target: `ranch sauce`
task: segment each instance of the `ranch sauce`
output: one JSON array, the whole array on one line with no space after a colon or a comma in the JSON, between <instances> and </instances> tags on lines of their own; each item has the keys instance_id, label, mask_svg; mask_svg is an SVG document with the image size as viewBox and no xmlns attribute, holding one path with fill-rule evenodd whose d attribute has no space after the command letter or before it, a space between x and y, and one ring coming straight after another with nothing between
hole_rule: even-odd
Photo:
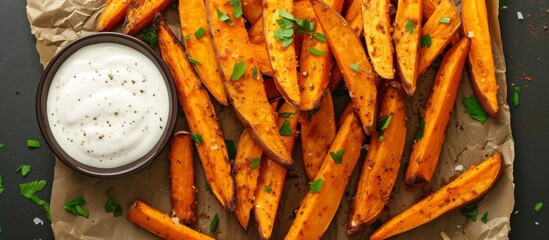
<instances>
[{"instance_id":1,"label":"ranch sauce","mask_svg":"<svg viewBox=\"0 0 549 240\"><path fill-rule=\"evenodd\" d=\"M50 127L55 139L68 155L86 165L99 168L109 168L120 167L138 159L148 153L160 139L167 124L169 109L168 89L160 72L151 60L135 49L117 43L98 43L81 48L65 60L53 78L49 91L47 102L47 114Z\"/></svg>"}]
</instances>

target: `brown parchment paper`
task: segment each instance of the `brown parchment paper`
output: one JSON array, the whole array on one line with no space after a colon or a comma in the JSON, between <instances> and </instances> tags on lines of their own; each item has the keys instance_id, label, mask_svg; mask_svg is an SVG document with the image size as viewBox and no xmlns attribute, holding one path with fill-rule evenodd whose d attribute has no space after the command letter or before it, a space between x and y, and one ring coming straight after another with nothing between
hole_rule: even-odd
<instances>
[{"instance_id":1,"label":"brown parchment paper","mask_svg":"<svg viewBox=\"0 0 549 240\"><path fill-rule=\"evenodd\" d=\"M489 211L489 220L485 225L479 220L475 222L468 220L456 210L419 228L392 238L395 239L441 239L440 233L444 231L452 239L508 239L510 215L514 205L513 163L514 157L514 144L511 133L509 109L506 100L505 67L498 18L498 0L487 0L489 19L499 90L500 111L497 118L488 120L484 125L470 119L460 100L473 94L465 71L447 132L447 136L442 150L436 175L429 186L409 192L401 181L409 156L411 144L417 130L418 120L418 109L424 106L436 71L431 68L420 77L416 95L407 101L408 125L407 142L398 179L388 207L380 219L384 221L407 208L426 194L456 178L462 172L456 170L456 166L468 167L481 161L496 150L502 151L505 159L504 172L497 184L479 203L479 216ZM155 162L143 171L124 178L109 180L89 178L74 172L56 160L51 203L53 233L57 239L156 239L157 237L127 221L127 210L136 198L142 199L165 212L170 213L168 161L165 149ZM104 2L91 0L27 0L27 13L32 32L36 37L41 63L45 66L58 50L72 40L93 32ZM216 212L219 216L219 239L259 239L253 219L249 231L243 231L234 216L225 212L212 195L205 191L205 177L198 158L195 153L196 185L198 189L198 222L192 228L207 233L210 222ZM307 181L301 162L301 149L298 143L294 155L297 164L289 171L274 230L273 239L283 239L291 224L293 212L308 189ZM344 232L350 200L354 194L363 159L361 159L350 180L339 210L322 239L348 239ZM217 110L225 138L234 140L236 145L243 128L231 108L217 106ZM85 206L90 212L89 219L72 215L63 209L63 203L82 195L87 201ZM111 213L105 213L104 204L108 199L105 190L114 187L114 197L122 204L123 216L115 218ZM179 35L177 11L168 9L164 12L172 29ZM334 98L337 113L341 112L348 101L346 97ZM373 231L369 229L351 239L365 239ZM180 118L176 129L186 129L186 123Z\"/></svg>"}]
</instances>

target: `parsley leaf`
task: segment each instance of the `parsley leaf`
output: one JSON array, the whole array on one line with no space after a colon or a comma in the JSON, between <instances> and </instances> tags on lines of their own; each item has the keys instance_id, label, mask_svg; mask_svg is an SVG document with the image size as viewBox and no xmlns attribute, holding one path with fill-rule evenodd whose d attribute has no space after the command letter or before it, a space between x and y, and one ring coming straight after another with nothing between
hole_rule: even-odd
<instances>
[{"instance_id":1,"label":"parsley leaf","mask_svg":"<svg viewBox=\"0 0 549 240\"><path fill-rule=\"evenodd\" d=\"M392 115L385 115L380 118L381 119L377 122L376 127L377 131L379 136L378 139L379 142L383 142L384 140L383 132L389 125L392 118Z\"/></svg>"},{"instance_id":2,"label":"parsley leaf","mask_svg":"<svg viewBox=\"0 0 549 240\"><path fill-rule=\"evenodd\" d=\"M471 97L462 99L462 102L466 108L466 112L470 114L471 118L483 124L488 118L488 116L474 95L471 95Z\"/></svg>"},{"instance_id":3,"label":"parsley leaf","mask_svg":"<svg viewBox=\"0 0 549 240\"><path fill-rule=\"evenodd\" d=\"M197 40L199 39L206 34L206 30L202 27L201 27L194 33L194 37L195 36Z\"/></svg>"},{"instance_id":4,"label":"parsley leaf","mask_svg":"<svg viewBox=\"0 0 549 240\"><path fill-rule=\"evenodd\" d=\"M153 47L158 45L158 39L157 32L155 28L151 26L148 27L142 30L142 40L149 44L152 48Z\"/></svg>"},{"instance_id":5,"label":"parsley leaf","mask_svg":"<svg viewBox=\"0 0 549 240\"><path fill-rule=\"evenodd\" d=\"M324 180L322 179L318 179L312 182L309 182L309 188L311 193L316 193L320 191L322 186L324 182Z\"/></svg>"},{"instance_id":6,"label":"parsley leaf","mask_svg":"<svg viewBox=\"0 0 549 240\"><path fill-rule=\"evenodd\" d=\"M246 69L244 61L240 61L240 62L235 63L233 67L233 71L232 73L231 80L234 81L239 80L244 74L246 70Z\"/></svg>"},{"instance_id":7,"label":"parsley leaf","mask_svg":"<svg viewBox=\"0 0 549 240\"><path fill-rule=\"evenodd\" d=\"M38 205L43 207L46 212L47 217L51 222L51 217L50 204L36 196L35 193L42 190L46 184L47 182L44 180L38 180L40 181L36 181L20 184L20 194L24 197L32 201Z\"/></svg>"},{"instance_id":8,"label":"parsley leaf","mask_svg":"<svg viewBox=\"0 0 549 240\"><path fill-rule=\"evenodd\" d=\"M481 220L485 225L487 223L488 219L488 212L485 212L481 218Z\"/></svg>"},{"instance_id":9,"label":"parsley leaf","mask_svg":"<svg viewBox=\"0 0 549 240\"><path fill-rule=\"evenodd\" d=\"M349 67L354 71L358 73L360 73L361 70L360 69L358 65L359 64L350 64Z\"/></svg>"},{"instance_id":10,"label":"parsley leaf","mask_svg":"<svg viewBox=\"0 0 549 240\"><path fill-rule=\"evenodd\" d=\"M0 144L0 149L3 149L4 148L4 144Z\"/></svg>"},{"instance_id":11,"label":"parsley leaf","mask_svg":"<svg viewBox=\"0 0 549 240\"><path fill-rule=\"evenodd\" d=\"M87 218L89 217L89 213L88 210L83 207L83 204L87 202L85 200L83 197L79 197L70 201L65 204L64 205L64 209L70 212L75 215L80 216Z\"/></svg>"},{"instance_id":12,"label":"parsley leaf","mask_svg":"<svg viewBox=\"0 0 549 240\"><path fill-rule=\"evenodd\" d=\"M40 144L41 145L39 141L35 140L28 140L26 141L27 143L27 147L32 148L40 148Z\"/></svg>"},{"instance_id":13,"label":"parsley leaf","mask_svg":"<svg viewBox=\"0 0 549 240\"><path fill-rule=\"evenodd\" d=\"M264 188L267 193L269 193L273 190L272 189L270 186L266 185L265 184Z\"/></svg>"},{"instance_id":14,"label":"parsley leaf","mask_svg":"<svg viewBox=\"0 0 549 240\"><path fill-rule=\"evenodd\" d=\"M478 220L477 219L478 212L476 203L471 203L462 208L461 208L460 212L468 218L474 221Z\"/></svg>"},{"instance_id":15,"label":"parsley leaf","mask_svg":"<svg viewBox=\"0 0 549 240\"><path fill-rule=\"evenodd\" d=\"M278 117L287 118L289 118L293 116L294 114L294 112L280 112L282 113L278 113Z\"/></svg>"},{"instance_id":16,"label":"parsley leaf","mask_svg":"<svg viewBox=\"0 0 549 240\"><path fill-rule=\"evenodd\" d=\"M408 31L411 35L412 34L416 24L409 20L408 20L405 26L405 27Z\"/></svg>"},{"instance_id":17,"label":"parsley leaf","mask_svg":"<svg viewBox=\"0 0 549 240\"><path fill-rule=\"evenodd\" d=\"M341 164L343 160L344 149L341 149L335 152L330 152L330 155L333 160L336 164Z\"/></svg>"},{"instance_id":18,"label":"parsley leaf","mask_svg":"<svg viewBox=\"0 0 549 240\"><path fill-rule=\"evenodd\" d=\"M204 143L203 142L202 136L198 134L191 134L192 139L197 143L200 144Z\"/></svg>"},{"instance_id":19,"label":"parsley leaf","mask_svg":"<svg viewBox=\"0 0 549 240\"><path fill-rule=\"evenodd\" d=\"M2 176L0 174L0 193L1 195L4 190L3 185L3 183Z\"/></svg>"},{"instance_id":20,"label":"parsley leaf","mask_svg":"<svg viewBox=\"0 0 549 240\"><path fill-rule=\"evenodd\" d=\"M308 35L313 35L314 27L314 23L309 21L305 19L295 19L295 23L299 26L302 31L306 31Z\"/></svg>"},{"instance_id":21,"label":"parsley leaf","mask_svg":"<svg viewBox=\"0 0 549 240\"><path fill-rule=\"evenodd\" d=\"M111 186L106 192L106 193L109 198L105 204L104 206L107 213L108 212L113 212L113 214L116 218L117 217L122 215L122 210L121 206L114 198L111 193L113 188Z\"/></svg>"},{"instance_id":22,"label":"parsley leaf","mask_svg":"<svg viewBox=\"0 0 549 240\"><path fill-rule=\"evenodd\" d=\"M258 157L254 158L253 157L250 167L251 169L255 169L259 167L260 165L261 159Z\"/></svg>"},{"instance_id":23,"label":"parsley leaf","mask_svg":"<svg viewBox=\"0 0 549 240\"><path fill-rule=\"evenodd\" d=\"M431 39L431 35L429 34L427 34L423 36L420 39L420 41L421 47L425 47L429 48L430 47L432 43Z\"/></svg>"},{"instance_id":24,"label":"parsley leaf","mask_svg":"<svg viewBox=\"0 0 549 240\"><path fill-rule=\"evenodd\" d=\"M515 86L514 88L512 102L512 106L515 108L517 108L519 105L520 104L519 99L519 93L521 92L521 88L519 86Z\"/></svg>"},{"instance_id":25,"label":"parsley leaf","mask_svg":"<svg viewBox=\"0 0 549 240\"><path fill-rule=\"evenodd\" d=\"M285 136L291 136L292 134L292 132L290 128L289 127L290 122L287 120L285 120L282 125L279 131L280 133L280 135Z\"/></svg>"},{"instance_id":26,"label":"parsley leaf","mask_svg":"<svg viewBox=\"0 0 549 240\"><path fill-rule=\"evenodd\" d=\"M210 223L209 228L210 235L211 234L217 234L219 232L217 226L219 218L218 219L218 215L217 212L214 216L214 217Z\"/></svg>"},{"instance_id":27,"label":"parsley leaf","mask_svg":"<svg viewBox=\"0 0 549 240\"><path fill-rule=\"evenodd\" d=\"M22 176L27 176L31 171L31 166L29 165L21 165L16 171L16 173L20 171L21 171Z\"/></svg>"},{"instance_id":28,"label":"parsley leaf","mask_svg":"<svg viewBox=\"0 0 549 240\"><path fill-rule=\"evenodd\" d=\"M449 24L451 20L449 17L442 17L439 21L439 23Z\"/></svg>"},{"instance_id":29,"label":"parsley leaf","mask_svg":"<svg viewBox=\"0 0 549 240\"><path fill-rule=\"evenodd\" d=\"M322 33L318 32L316 32L314 36L315 39L321 42L326 42L328 41L326 37Z\"/></svg>"},{"instance_id":30,"label":"parsley leaf","mask_svg":"<svg viewBox=\"0 0 549 240\"><path fill-rule=\"evenodd\" d=\"M415 141L419 141L424 135L425 122L424 119L420 119L419 122L419 127L418 132L417 132L415 137Z\"/></svg>"},{"instance_id":31,"label":"parsley leaf","mask_svg":"<svg viewBox=\"0 0 549 240\"><path fill-rule=\"evenodd\" d=\"M188 34L183 38L186 40L191 40L191 38L189 34Z\"/></svg>"},{"instance_id":32,"label":"parsley leaf","mask_svg":"<svg viewBox=\"0 0 549 240\"><path fill-rule=\"evenodd\" d=\"M235 24L234 23L227 14L222 12L218 9L216 9L217 15L220 21L224 22L229 25L231 26Z\"/></svg>"},{"instance_id":33,"label":"parsley leaf","mask_svg":"<svg viewBox=\"0 0 549 240\"><path fill-rule=\"evenodd\" d=\"M296 18L291 14L283 10L278 10L278 12L279 16L280 16L285 19L291 20L295 20Z\"/></svg>"},{"instance_id":34,"label":"parsley leaf","mask_svg":"<svg viewBox=\"0 0 549 240\"><path fill-rule=\"evenodd\" d=\"M191 57L188 57L189 62L190 62L196 65L201 66L201 62L198 61L198 60Z\"/></svg>"},{"instance_id":35,"label":"parsley leaf","mask_svg":"<svg viewBox=\"0 0 549 240\"><path fill-rule=\"evenodd\" d=\"M282 44L284 48L287 47L292 43L293 43L294 39L290 37L291 38L285 38L282 43Z\"/></svg>"},{"instance_id":36,"label":"parsley leaf","mask_svg":"<svg viewBox=\"0 0 549 240\"><path fill-rule=\"evenodd\" d=\"M232 159L234 159L236 156L237 151L235 146L234 141L228 139L224 139L225 141L226 146L229 158Z\"/></svg>"},{"instance_id":37,"label":"parsley leaf","mask_svg":"<svg viewBox=\"0 0 549 240\"><path fill-rule=\"evenodd\" d=\"M324 55L328 52L326 51L320 50L313 47L311 47L307 50L311 53L315 55Z\"/></svg>"},{"instance_id":38,"label":"parsley leaf","mask_svg":"<svg viewBox=\"0 0 549 240\"><path fill-rule=\"evenodd\" d=\"M539 212L543 206L543 203L541 202L537 202L534 207L534 210L537 212Z\"/></svg>"},{"instance_id":39,"label":"parsley leaf","mask_svg":"<svg viewBox=\"0 0 549 240\"><path fill-rule=\"evenodd\" d=\"M242 16L243 12L242 5L240 0L230 0L229 4L235 7L233 13L234 17L238 19L239 18Z\"/></svg>"},{"instance_id":40,"label":"parsley leaf","mask_svg":"<svg viewBox=\"0 0 549 240\"><path fill-rule=\"evenodd\" d=\"M258 73L257 68L255 65L252 71L252 78L256 80L258 80Z\"/></svg>"}]
</instances>

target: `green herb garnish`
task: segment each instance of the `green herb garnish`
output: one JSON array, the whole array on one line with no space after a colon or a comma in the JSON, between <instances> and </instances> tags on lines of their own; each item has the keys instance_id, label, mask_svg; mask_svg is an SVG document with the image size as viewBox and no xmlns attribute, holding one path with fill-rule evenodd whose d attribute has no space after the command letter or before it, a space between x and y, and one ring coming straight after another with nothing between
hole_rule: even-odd
<instances>
[{"instance_id":1,"label":"green herb garnish","mask_svg":"<svg viewBox=\"0 0 549 240\"><path fill-rule=\"evenodd\" d=\"M461 208L460 212L468 218L474 221L478 220L477 219L478 212L476 203L471 203L462 208Z\"/></svg>"},{"instance_id":2,"label":"green herb garnish","mask_svg":"<svg viewBox=\"0 0 549 240\"><path fill-rule=\"evenodd\" d=\"M35 140L27 140L27 147L32 148L40 148L40 146L41 146L39 141Z\"/></svg>"},{"instance_id":3,"label":"green herb garnish","mask_svg":"<svg viewBox=\"0 0 549 240\"><path fill-rule=\"evenodd\" d=\"M152 48L153 47L158 45L158 39L157 32L155 28L151 26L150 26L142 30L142 40L149 44Z\"/></svg>"},{"instance_id":4,"label":"green herb garnish","mask_svg":"<svg viewBox=\"0 0 549 240\"><path fill-rule=\"evenodd\" d=\"M88 210L83 207L83 204L86 203L85 199L83 197L79 197L77 198L72 200L64 204L64 209L75 215L80 216L87 218L89 217L89 213Z\"/></svg>"},{"instance_id":5,"label":"green herb garnish","mask_svg":"<svg viewBox=\"0 0 549 240\"><path fill-rule=\"evenodd\" d=\"M229 4L235 7L233 13L234 17L238 19L242 16L243 12L243 7L242 9L241 1L239 0L230 0Z\"/></svg>"},{"instance_id":6,"label":"green herb garnish","mask_svg":"<svg viewBox=\"0 0 549 240\"><path fill-rule=\"evenodd\" d=\"M381 119L377 122L376 127L379 136L378 139L379 142L383 142L384 140L383 132L389 125L391 121L392 117L392 115L385 115L379 118Z\"/></svg>"},{"instance_id":7,"label":"green herb garnish","mask_svg":"<svg viewBox=\"0 0 549 240\"><path fill-rule=\"evenodd\" d=\"M425 47L429 48L430 47L432 43L431 39L431 35L429 34L427 34L423 36L420 39L420 41L421 47Z\"/></svg>"},{"instance_id":8,"label":"green herb garnish","mask_svg":"<svg viewBox=\"0 0 549 240\"><path fill-rule=\"evenodd\" d=\"M451 20L449 17L442 17L439 21L439 23L449 24Z\"/></svg>"},{"instance_id":9,"label":"green herb garnish","mask_svg":"<svg viewBox=\"0 0 549 240\"><path fill-rule=\"evenodd\" d=\"M261 159L258 157L254 158L253 157L250 167L251 169L255 169L259 167L260 165Z\"/></svg>"},{"instance_id":10,"label":"green herb garnish","mask_svg":"<svg viewBox=\"0 0 549 240\"><path fill-rule=\"evenodd\" d=\"M38 205L43 207L46 212L47 217L51 222L51 217L50 204L36 196L35 193L41 191L47 183L45 180L38 180L40 181L36 181L20 184L20 194L24 197L32 201Z\"/></svg>"},{"instance_id":11,"label":"green herb garnish","mask_svg":"<svg viewBox=\"0 0 549 240\"><path fill-rule=\"evenodd\" d=\"M349 67L354 71L358 73L360 73L361 70L360 69L358 65L359 64L350 64Z\"/></svg>"},{"instance_id":12,"label":"green herb garnish","mask_svg":"<svg viewBox=\"0 0 549 240\"><path fill-rule=\"evenodd\" d=\"M485 212L481 218L481 220L485 225L487 223L488 219L488 212Z\"/></svg>"},{"instance_id":13,"label":"green herb garnish","mask_svg":"<svg viewBox=\"0 0 549 240\"><path fill-rule=\"evenodd\" d=\"M324 182L324 180L322 179L318 179L312 182L309 182L309 188L311 193L316 193L320 191L322 186Z\"/></svg>"},{"instance_id":14,"label":"green herb garnish","mask_svg":"<svg viewBox=\"0 0 549 240\"><path fill-rule=\"evenodd\" d=\"M234 23L227 14L222 12L218 9L216 9L217 15L220 21L224 22L229 25L231 26L235 24Z\"/></svg>"},{"instance_id":15,"label":"green herb garnish","mask_svg":"<svg viewBox=\"0 0 549 240\"><path fill-rule=\"evenodd\" d=\"M191 134L192 139L197 143L200 144L204 143L203 142L202 136L198 134Z\"/></svg>"},{"instance_id":16,"label":"green herb garnish","mask_svg":"<svg viewBox=\"0 0 549 240\"><path fill-rule=\"evenodd\" d=\"M113 212L113 214L116 218L117 217L122 215L122 209L120 204L116 201L112 195L112 189L114 188L110 187L106 192L106 193L109 198L105 204L104 206L107 213L108 212Z\"/></svg>"},{"instance_id":17,"label":"green herb garnish","mask_svg":"<svg viewBox=\"0 0 549 240\"><path fill-rule=\"evenodd\" d=\"M405 27L408 31L411 35L412 34L416 24L409 20L408 20L405 26Z\"/></svg>"},{"instance_id":18,"label":"green herb garnish","mask_svg":"<svg viewBox=\"0 0 549 240\"><path fill-rule=\"evenodd\" d=\"M328 41L324 34L320 33L321 32L316 32L314 36L315 39L321 42L326 42Z\"/></svg>"},{"instance_id":19,"label":"green herb garnish","mask_svg":"<svg viewBox=\"0 0 549 240\"><path fill-rule=\"evenodd\" d=\"M0 194L2 194L2 192L3 192L5 188L3 188L3 182L1 174L0 177Z\"/></svg>"},{"instance_id":20,"label":"green herb garnish","mask_svg":"<svg viewBox=\"0 0 549 240\"><path fill-rule=\"evenodd\" d=\"M198 61L198 60L191 57L188 57L189 62L190 62L198 66L201 66L201 62Z\"/></svg>"},{"instance_id":21,"label":"green herb garnish","mask_svg":"<svg viewBox=\"0 0 549 240\"><path fill-rule=\"evenodd\" d=\"M418 132L417 132L415 137L415 141L419 141L424 135L425 121L422 119L420 119L419 122L419 127Z\"/></svg>"},{"instance_id":22,"label":"green herb garnish","mask_svg":"<svg viewBox=\"0 0 549 240\"><path fill-rule=\"evenodd\" d=\"M290 128L289 127L290 122L287 120L285 120L282 125L279 131L280 133L280 135L285 136L291 136L292 134L292 132Z\"/></svg>"},{"instance_id":23,"label":"green herb garnish","mask_svg":"<svg viewBox=\"0 0 549 240\"><path fill-rule=\"evenodd\" d=\"M469 113L472 119L473 119L481 123L483 123L488 119L488 115L487 114L482 107L475 96L471 94L471 97L462 99L462 102L466 108L465 112Z\"/></svg>"},{"instance_id":24,"label":"green herb garnish","mask_svg":"<svg viewBox=\"0 0 549 240\"><path fill-rule=\"evenodd\" d=\"M231 80L234 81L239 80L244 74L246 70L245 64L244 61L240 61L236 63L235 63L233 67L233 71L232 73Z\"/></svg>"},{"instance_id":25,"label":"green herb garnish","mask_svg":"<svg viewBox=\"0 0 549 240\"><path fill-rule=\"evenodd\" d=\"M256 80L258 80L258 73L257 68L255 65L252 71L252 78Z\"/></svg>"},{"instance_id":26,"label":"green herb garnish","mask_svg":"<svg viewBox=\"0 0 549 240\"><path fill-rule=\"evenodd\" d=\"M224 139L226 146L226 150L227 148L228 155L230 159L234 159L236 156L237 151L235 146L234 141L233 141L229 139Z\"/></svg>"},{"instance_id":27,"label":"green herb garnish","mask_svg":"<svg viewBox=\"0 0 549 240\"><path fill-rule=\"evenodd\" d=\"M215 234L220 233L217 227L218 221L218 216L217 212L214 216L214 217L210 223L209 228L210 235L211 234Z\"/></svg>"},{"instance_id":28,"label":"green herb garnish","mask_svg":"<svg viewBox=\"0 0 549 240\"><path fill-rule=\"evenodd\" d=\"M315 55L323 55L327 54L327 51L320 50L313 47L311 47L307 50L311 53Z\"/></svg>"},{"instance_id":29,"label":"green herb garnish","mask_svg":"<svg viewBox=\"0 0 549 240\"><path fill-rule=\"evenodd\" d=\"M520 104L519 99L519 93L521 92L521 88L519 86L515 86L514 88L513 95L512 104L514 108L517 108L519 105Z\"/></svg>"},{"instance_id":30,"label":"green herb garnish","mask_svg":"<svg viewBox=\"0 0 549 240\"><path fill-rule=\"evenodd\" d=\"M267 193L269 193L273 190L272 189L270 186L266 185L265 184L264 188Z\"/></svg>"},{"instance_id":31,"label":"green herb garnish","mask_svg":"<svg viewBox=\"0 0 549 240\"><path fill-rule=\"evenodd\" d=\"M537 212L539 212L543 206L543 203L541 202L537 202L534 207L534 210Z\"/></svg>"},{"instance_id":32,"label":"green herb garnish","mask_svg":"<svg viewBox=\"0 0 549 240\"><path fill-rule=\"evenodd\" d=\"M330 155L333 160L336 164L341 164L343 160L344 149L341 149L335 152L330 152Z\"/></svg>"},{"instance_id":33,"label":"green herb garnish","mask_svg":"<svg viewBox=\"0 0 549 240\"><path fill-rule=\"evenodd\" d=\"M194 37L195 36L197 40L199 39L206 34L206 30L202 27L201 27L194 33Z\"/></svg>"},{"instance_id":34,"label":"green herb garnish","mask_svg":"<svg viewBox=\"0 0 549 240\"><path fill-rule=\"evenodd\" d=\"M287 118L289 118L293 116L294 114L294 112L280 112L282 113L278 113L278 117Z\"/></svg>"},{"instance_id":35,"label":"green herb garnish","mask_svg":"<svg viewBox=\"0 0 549 240\"><path fill-rule=\"evenodd\" d=\"M21 171L22 176L27 176L31 171L31 166L29 165L21 165L21 167L20 165L18 169L17 167L16 173L20 171Z\"/></svg>"}]
</instances>

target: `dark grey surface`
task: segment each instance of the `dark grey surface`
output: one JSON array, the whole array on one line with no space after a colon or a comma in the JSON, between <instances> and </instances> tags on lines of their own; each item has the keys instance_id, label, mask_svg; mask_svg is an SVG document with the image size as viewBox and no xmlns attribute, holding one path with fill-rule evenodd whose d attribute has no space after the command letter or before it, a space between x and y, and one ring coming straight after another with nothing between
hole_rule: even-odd
<instances>
[{"instance_id":1,"label":"dark grey surface","mask_svg":"<svg viewBox=\"0 0 549 240\"><path fill-rule=\"evenodd\" d=\"M0 174L3 178L5 190L0 197L0 239L54 239L49 224L42 208L19 195L19 183L43 179L48 180L48 185L38 196L49 201L54 160L53 156L42 139L35 116L35 94L42 69L35 47L35 41L26 18L25 1L21 0L13 1L0 1L0 144L4 144L4 148L0 150ZM515 212L511 219L511 239L548 239L549 232L549 164L546 159L549 152L549 95L549 64L549 30L544 30L548 25L547 2L543 0L523 1L509 0L508 9L500 9L500 20L507 66L507 80L509 87L509 100L512 95L512 85L522 86L520 107L511 110L513 134L516 144L515 173L516 197ZM32 171L26 178L14 172L22 164L32 165ZM27 149L26 139L40 139L43 146L39 149ZM541 201L548 205L539 212L534 211L534 204ZM33 221L35 217L42 219L45 225L35 225ZM517 20L517 11L523 12L525 20ZM525 77L531 77L533 81L527 81Z\"/></svg>"}]
</instances>

